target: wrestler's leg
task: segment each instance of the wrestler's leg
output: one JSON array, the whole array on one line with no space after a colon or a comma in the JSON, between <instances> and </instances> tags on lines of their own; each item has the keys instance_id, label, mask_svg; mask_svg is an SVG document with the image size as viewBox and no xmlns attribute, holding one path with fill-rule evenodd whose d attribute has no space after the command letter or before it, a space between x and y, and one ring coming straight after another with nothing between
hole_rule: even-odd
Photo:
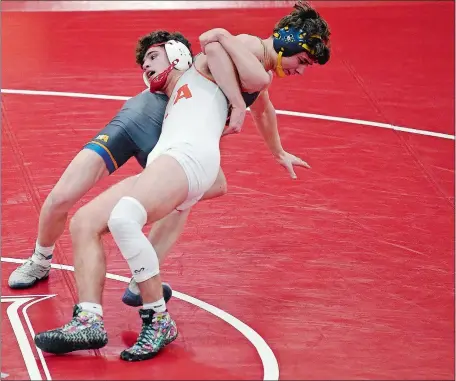
<instances>
[{"instance_id":1,"label":"wrestler's leg","mask_svg":"<svg viewBox=\"0 0 456 381\"><path fill-rule=\"evenodd\" d=\"M177 208L184 210L194 205L215 182L220 166L219 142L227 116L228 108L226 98L221 90L212 82L203 77L194 68L174 85L177 93L185 86L190 95L185 97L185 101L179 101L178 97L167 110L167 116L163 125L163 131L172 131L156 145L161 147L152 151L148 159L148 164L126 197L122 197L112 211L108 223L112 236L129 266L132 274L139 287L144 302L141 311L142 329L135 344L121 353L121 358L128 361L137 361L151 358L162 348L177 338L177 327L166 308L162 293L159 262L156 250L141 230L147 222L157 222Z\"/></svg>"},{"instance_id":2,"label":"wrestler's leg","mask_svg":"<svg viewBox=\"0 0 456 381\"><path fill-rule=\"evenodd\" d=\"M27 288L33 286L37 281L48 278L55 243L64 231L69 211L100 179L112 173L137 153L138 148L125 131L125 127L128 119L117 117L109 123L79 152L66 169L63 174L46 199L40 212L37 241L33 255L22 265L12 272L7 284L12 288Z\"/></svg>"},{"instance_id":3,"label":"wrestler's leg","mask_svg":"<svg viewBox=\"0 0 456 381\"><path fill-rule=\"evenodd\" d=\"M175 210L154 224L149 234L149 240L153 245L157 252L160 264L162 263L169 251L178 239L185 226L191 208L181 211ZM227 191L227 182L223 170L220 168L217 178L211 188L205 193L200 201L207 200L223 196Z\"/></svg>"},{"instance_id":4,"label":"wrestler's leg","mask_svg":"<svg viewBox=\"0 0 456 381\"><path fill-rule=\"evenodd\" d=\"M104 192L99 195L90 202L78 210L72 218L70 224L70 230L73 248L75 275L79 302L87 302L102 305L102 295L106 274L106 258L103 250L102 235L108 231L107 226L107 221L111 211L114 206L120 199L132 186L137 179L134 177L129 177L114 185Z\"/></svg>"},{"instance_id":5,"label":"wrestler's leg","mask_svg":"<svg viewBox=\"0 0 456 381\"><path fill-rule=\"evenodd\" d=\"M38 281L48 278L55 243L64 231L69 211L74 204L102 178L108 175L108 171L102 158L95 152L84 149L77 154L65 171L46 199L42 207L39 218L38 233L35 249L33 254L25 263L14 270L9 277L8 283L11 288L18 289L31 287Z\"/></svg>"},{"instance_id":6,"label":"wrestler's leg","mask_svg":"<svg viewBox=\"0 0 456 381\"><path fill-rule=\"evenodd\" d=\"M80 350L97 349L106 345L108 340L103 321L102 296L106 273L106 262L101 239L102 234L107 231L107 222L111 209L132 185L136 180L133 176L116 184L101 194L76 212L70 223L70 230L73 244L75 275L78 292L78 302L73 309L73 318L68 324L55 329L39 333L34 338L36 345L45 352L60 354Z\"/></svg>"},{"instance_id":7,"label":"wrestler's leg","mask_svg":"<svg viewBox=\"0 0 456 381\"><path fill-rule=\"evenodd\" d=\"M75 307L72 321L64 326L56 329L40 333L35 338L36 345L42 350L52 353L65 353L77 350L102 348L107 342L107 335L103 321L102 296L106 273L106 260L102 243L102 235L107 232L107 221L115 204L134 187L138 177L134 176L123 180L102 193L76 212L70 223L70 230L73 244L75 275L78 293L78 303Z\"/></svg>"},{"instance_id":8,"label":"wrestler's leg","mask_svg":"<svg viewBox=\"0 0 456 381\"><path fill-rule=\"evenodd\" d=\"M75 274L79 298L79 302L85 302L98 304L101 310L103 288L106 272L105 257L102 242L102 235L108 231L107 223L111 212L113 208L122 197L125 196L134 185L137 180L137 175L123 180L99 195L77 211L71 220L70 225L70 229L73 246ZM169 226L169 234L173 236L173 226ZM158 243L167 237L163 236L158 239ZM170 291L165 290L163 291L170 294ZM164 285L163 288L170 288ZM159 245L160 248L165 246Z\"/></svg>"},{"instance_id":9,"label":"wrestler's leg","mask_svg":"<svg viewBox=\"0 0 456 381\"><path fill-rule=\"evenodd\" d=\"M158 257L157 252L142 231L143 226L148 222L154 223L167 215L186 201L189 195L189 181L185 172L179 161L168 154L164 154L157 157L149 164L129 191L127 196L122 198L113 209L108 222L108 226L115 241L127 262L140 290L144 302L140 314L143 324L141 333L136 344L121 353L121 358L128 361L144 360L152 357L163 347L177 338L177 327L167 311L162 291Z\"/></svg>"},{"instance_id":10,"label":"wrestler's leg","mask_svg":"<svg viewBox=\"0 0 456 381\"><path fill-rule=\"evenodd\" d=\"M181 211L175 210L153 225L148 237L155 249L157 254L160 266L178 239L184 228L190 212L191 208ZM227 193L227 182L222 169L220 168L217 178L212 186L203 196L201 200L206 200L220 197ZM143 303L138 286L132 278L122 298L123 303L135 307L141 306ZM163 293L165 301L170 299L172 290L166 283L163 283Z\"/></svg>"}]
</instances>

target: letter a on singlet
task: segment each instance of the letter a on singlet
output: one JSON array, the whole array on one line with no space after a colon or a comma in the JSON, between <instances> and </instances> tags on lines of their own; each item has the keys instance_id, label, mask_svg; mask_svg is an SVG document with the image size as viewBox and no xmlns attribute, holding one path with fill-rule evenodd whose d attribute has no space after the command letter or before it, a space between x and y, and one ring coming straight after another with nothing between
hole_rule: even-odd
<instances>
[{"instance_id":1,"label":"letter a on singlet","mask_svg":"<svg viewBox=\"0 0 456 381\"><path fill-rule=\"evenodd\" d=\"M175 105L180 99L184 98L188 99L192 97L192 94L187 84L182 85L177 91L175 99L173 105Z\"/></svg>"}]
</instances>

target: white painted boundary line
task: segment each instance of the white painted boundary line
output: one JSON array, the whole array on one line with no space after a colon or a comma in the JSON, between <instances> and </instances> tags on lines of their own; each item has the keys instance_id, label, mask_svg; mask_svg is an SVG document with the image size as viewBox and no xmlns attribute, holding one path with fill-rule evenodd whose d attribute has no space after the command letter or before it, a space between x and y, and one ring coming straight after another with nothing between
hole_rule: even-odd
<instances>
[{"instance_id":1,"label":"white painted boundary line","mask_svg":"<svg viewBox=\"0 0 456 381\"><path fill-rule=\"evenodd\" d=\"M35 337L35 333L33 328L29 317L27 313L28 308L33 305L44 300L57 296L55 295L46 295L48 296L44 296L39 299L33 301L25 306L22 311L24 318L30 332L32 339L36 338ZM47 380L52 380L48 367L43 355L42 351L37 346L36 349L37 351Z\"/></svg>"},{"instance_id":2,"label":"white painted boundary line","mask_svg":"<svg viewBox=\"0 0 456 381\"><path fill-rule=\"evenodd\" d=\"M262 362L264 371L263 380L268 380L275 381L279 380L279 368L277 360L272 350L261 336L257 332L235 317L224 311L208 303L183 293L173 290L173 297L187 302L203 309L229 324L247 338L247 339L255 348ZM107 273L106 277L120 282L129 283L130 278L114 274ZM1 262L14 263L22 264L26 260L4 257L0 257ZM74 271L74 266L55 264L51 264L52 268L61 270ZM14 298L10 298L9 300L14 300Z\"/></svg>"},{"instance_id":3,"label":"white painted boundary line","mask_svg":"<svg viewBox=\"0 0 456 381\"><path fill-rule=\"evenodd\" d=\"M47 91L25 90L5 89L1 89L1 93L8 94L27 95L50 96L62 97L79 98L93 99L110 100L127 100L132 97L126 96L117 96L98 94L83 93L63 92Z\"/></svg>"},{"instance_id":4,"label":"white painted boundary line","mask_svg":"<svg viewBox=\"0 0 456 381\"><path fill-rule=\"evenodd\" d=\"M348 118L316 114L281 110L276 110L276 114L291 116L315 119L325 120L352 124L389 129L397 131L421 135L446 139L455 140L455 136L447 134L405 127L384 123ZM65 97L78 98L94 99L111 100L127 100L132 97L126 96L119 96L99 94L65 92L27 90L5 89L1 89L1 93L8 94L29 95Z\"/></svg>"},{"instance_id":5,"label":"white painted boundary line","mask_svg":"<svg viewBox=\"0 0 456 381\"><path fill-rule=\"evenodd\" d=\"M24 298L19 296L15 298L0 299L1 303L5 302L12 303L7 309L7 315L14 332L28 372L31 380L42 380L42 378L30 344L27 337L26 332L21 322L18 312L20 306L34 299L32 298Z\"/></svg>"},{"instance_id":6,"label":"white painted boundary line","mask_svg":"<svg viewBox=\"0 0 456 381\"><path fill-rule=\"evenodd\" d=\"M453 135L446 134L423 130L416 129L389 124L348 118L323 115L306 113L289 111L276 110L277 115L278 114L308 118L319 119L338 122L361 125L382 128L398 131L428 136L441 138L446 139L455 140L455 136Z\"/></svg>"},{"instance_id":7,"label":"white painted boundary line","mask_svg":"<svg viewBox=\"0 0 456 381\"><path fill-rule=\"evenodd\" d=\"M37 367L31 364L35 363L36 366L36 360L33 354L32 348L27 339L26 333L18 314L18 308L25 304L22 310L23 316L31 335L32 341L34 340L35 334L31 322L27 313L27 309L31 306L41 301L57 296L55 295L20 295L16 296L1 296L0 301L3 303L13 303L7 310L8 316L18 343L31 380L41 380L41 375L37 379L39 371ZM41 350L36 348L47 380L52 380L48 367Z\"/></svg>"}]
</instances>

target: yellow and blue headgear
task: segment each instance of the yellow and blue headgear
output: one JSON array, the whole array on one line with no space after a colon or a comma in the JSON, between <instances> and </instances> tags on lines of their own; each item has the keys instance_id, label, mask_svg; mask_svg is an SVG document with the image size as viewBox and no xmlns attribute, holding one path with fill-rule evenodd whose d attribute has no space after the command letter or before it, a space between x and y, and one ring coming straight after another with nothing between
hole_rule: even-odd
<instances>
[{"instance_id":1,"label":"yellow and blue headgear","mask_svg":"<svg viewBox=\"0 0 456 381\"><path fill-rule=\"evenodd\" d=\"M308 52L311 56L315 56L315 50L311 48L309 43L312 38L322 40L321 36L315 34L313 35L308 35L301 29L285 26L273 34L273 46L278 55L278 60L276 70L277 75L281 78L285 76L282 65L282 57L289 57L304 51Z\"/></svg>"}]
</instances>

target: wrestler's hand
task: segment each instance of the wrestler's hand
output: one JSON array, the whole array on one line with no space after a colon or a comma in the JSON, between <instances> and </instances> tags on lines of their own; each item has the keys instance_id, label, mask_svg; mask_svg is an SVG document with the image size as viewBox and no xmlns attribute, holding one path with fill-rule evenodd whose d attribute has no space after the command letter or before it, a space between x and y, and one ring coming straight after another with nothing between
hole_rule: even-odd
<instances>
[{"instance_id":1,"label":"wrestler's hand","mask_svg":"<svg viewBox=\"0 0 456 381\"><path fill-rule=\"evenodd\" d=\"M231 35L226 29L220 28L216 28L208 31L200 35L199 39L202 51L205 55L205 47L210 43L214 42L218 42L222 35L223 36L231 36Z\"/></svg>"},{"instance_id":2,"label":"wrestler's hand","mask_svg":"<svg viewBox=\"0 0 456 381\"><path fill-rule=\"evenodd\" d=\"M242 128L246 114L246 107L245 103L241 103L238 105L232 105L231 110L229 121L228 125L224 129L222 136L235 133L239 133Z\"/></svg>"},{"instance_id":3,"label":"wrestler's hand","mask_svg":"<svg viewBox=\"0 0 456 381\"><path fill-rule=\"evenodd\" d=\"M310 169L310 165L298 157L285 151L283 151L275 157L279 164L283 166L289 173L291 177L291 178L296 179L297 177L293 167L294 165L304 167Z\"/></svg>"}]
</instances>

